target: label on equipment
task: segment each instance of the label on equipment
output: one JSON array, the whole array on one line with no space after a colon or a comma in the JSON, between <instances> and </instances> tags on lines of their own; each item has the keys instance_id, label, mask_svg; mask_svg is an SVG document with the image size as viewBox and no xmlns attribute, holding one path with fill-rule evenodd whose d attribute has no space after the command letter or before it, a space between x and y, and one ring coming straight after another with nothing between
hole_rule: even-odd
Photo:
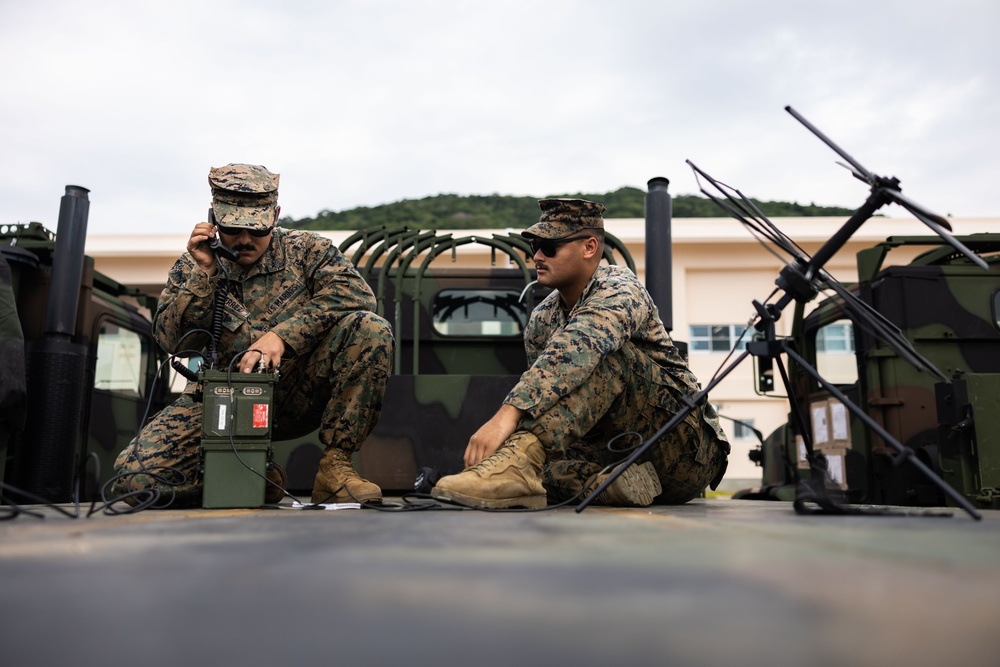
<instances>
[{"instance_id":1,"label":"label on equipment","mask_svg":"<svg viewBox=\"0 0 1000 667\"><path fill-rule=\"evenodd\" d=\"M227 406L223 404L218 405L217 420L217 430L222 431L226 431L226 422Z\"/></svg>"},{"instance_id":2,"label":"label on equipment","mask_svg":"<svg viewBox=\"0 0 1000 667\"><path fill-rule=\"evenodd\" d=\"M268 406L267 402L262 404L254 404L253 409L253 428L267 428L268 424Z\"/></svg>"}]
</instances>

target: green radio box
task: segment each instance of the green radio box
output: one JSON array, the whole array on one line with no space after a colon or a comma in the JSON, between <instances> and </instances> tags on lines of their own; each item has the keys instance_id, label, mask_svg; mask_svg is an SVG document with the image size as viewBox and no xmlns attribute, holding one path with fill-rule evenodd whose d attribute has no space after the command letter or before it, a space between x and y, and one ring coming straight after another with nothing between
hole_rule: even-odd
<instances>
[{"instance_id":1,"label":"green radio box","mask_svg":"<svg viewBox=\"0 0 1000 667\"><path fill-rule=\"evenodd\" d=\"M272 402L276 377L270 373L229 373L224 371L204 370L200 373L203 392L203 417L201 442L203 474L203 494L202 507L212 509L235 508L255 508L264 505L266 483L266 467L269 459L272 428Z\"/></svg>"}]
</instances>

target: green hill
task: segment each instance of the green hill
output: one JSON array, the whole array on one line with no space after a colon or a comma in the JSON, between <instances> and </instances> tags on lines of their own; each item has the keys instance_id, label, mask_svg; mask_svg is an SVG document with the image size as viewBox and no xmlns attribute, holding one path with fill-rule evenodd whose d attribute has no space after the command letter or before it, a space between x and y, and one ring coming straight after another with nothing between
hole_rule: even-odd
<instances>
[{"instance_id":1,"label":"green hill","mask_svg":"<svg viewBox=\"0 0 1000 667\"><path fill-rule=\"evenodd\" d=\"M416 200L406 200L374 207L360 207L339 212L323 210L314 217L280 219L283 227L322 230L353 230L384 226L392 227L405 225L416 229L465 229L522 228L539 219L538 198L529 196L479 195L465 196L443 194ZM644 214L645 191L635 187L624 187L609 193L567 193L549 196L582 198L603 203L607 208L606 218L642 218ZM841 207L826 207L785 202L751 200L769 217L808 216L848 216L854 211ZM673 197L673 216L678 218L701 217L725 217L726 213L711 200L698 195L681 195Z\"/></svg>"}]
</instances>

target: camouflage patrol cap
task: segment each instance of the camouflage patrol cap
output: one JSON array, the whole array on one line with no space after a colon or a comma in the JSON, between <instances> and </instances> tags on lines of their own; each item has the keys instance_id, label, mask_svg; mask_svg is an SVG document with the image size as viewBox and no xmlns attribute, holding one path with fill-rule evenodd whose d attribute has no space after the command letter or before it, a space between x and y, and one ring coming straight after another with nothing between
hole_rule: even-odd
<instances>
[{"instance_id":1,"label":"camouflage patrol cap","mask_svg":"<svg viewBox=\"0 0 1000 667\"><path fill-rule=\"evenodd\" d=\"M211 168L208 177L213 197L213 208L217 224L231 228L267 229L273 225L278 192L279 175L270 172L263 166L244 164L230 164L223 167Z\"/></svg>"},{"instance_id":2,"label":"camouflage patrol cap","mask_svg":"<svg viewBox=\"0 0 1000 667\"><path fill-rule=\"evenodd\" d=\"M585 229L604 229L602 213L606 210L602 204L581 199L562 198L539 199L539 205L541 212L540 221L520 234L525 237L537 237L545 239L555 239L564 238Z\"/></svg>"}]
</instances>

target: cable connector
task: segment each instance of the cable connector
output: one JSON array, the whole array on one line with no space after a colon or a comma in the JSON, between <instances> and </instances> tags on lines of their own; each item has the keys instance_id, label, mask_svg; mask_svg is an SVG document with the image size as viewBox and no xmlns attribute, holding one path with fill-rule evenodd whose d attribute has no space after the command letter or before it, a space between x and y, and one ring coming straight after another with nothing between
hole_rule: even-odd
<instances>
[{"instance_id":1,"label":"cable connector","mask_svg":"<svg viewBox=\"0 0 1000 667\"><path fill-rule=\"evenodd\" d=\"M197 381L198 377L197 373L189 368L176 357L173 357L170 362L175 371L191 382Z\"/></svg>"}]
</instances>

